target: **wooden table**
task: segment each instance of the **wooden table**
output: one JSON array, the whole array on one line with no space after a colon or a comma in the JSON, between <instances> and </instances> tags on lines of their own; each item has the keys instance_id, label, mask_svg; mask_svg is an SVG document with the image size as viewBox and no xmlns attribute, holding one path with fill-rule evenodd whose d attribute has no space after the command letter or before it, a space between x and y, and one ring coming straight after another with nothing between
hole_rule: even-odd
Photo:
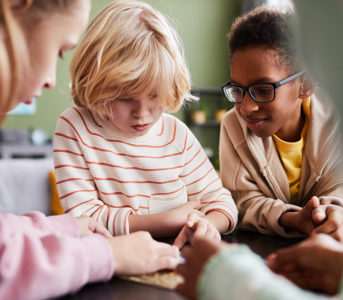
<instances>
[{"instance_id":1,"label":"wooden table","mask_svg":"<svg viewBox=\"0 0 343 300\"><path fill-rule=\"evenodd\" d=\"M75 294L66 296L60 299L67 300L89 300L93 299L102 300L106 300L110 299L117 300L138 300L142 299L157 300L184 300L185 298L175 292L159 288L123 280L122 280L115 277L109 281L105 283L89 284ZM300 241L300 239L288 239L277 236L265 236L258 233L239 230L230 235L221 237L228 242L242 243L248 245L252 250L263 258L266 258L271 253L281 248L287 247Z\"/></svg>"}]
</instances>

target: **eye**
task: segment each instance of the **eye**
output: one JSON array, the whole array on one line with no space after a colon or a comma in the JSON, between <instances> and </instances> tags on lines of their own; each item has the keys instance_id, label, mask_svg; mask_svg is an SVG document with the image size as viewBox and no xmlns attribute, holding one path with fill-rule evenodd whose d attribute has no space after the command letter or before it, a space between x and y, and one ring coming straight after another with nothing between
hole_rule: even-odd
<instances>
[{"instance_id":1,"label":"eye","mask_svg":"<svg viewBox=\"0 0 343 300\"><path fill-rule=\"evenodd\" d=\"M135 100L132 98L120 98L116 100L123 103L129 103Z\"/></svg>"}]
</instances>

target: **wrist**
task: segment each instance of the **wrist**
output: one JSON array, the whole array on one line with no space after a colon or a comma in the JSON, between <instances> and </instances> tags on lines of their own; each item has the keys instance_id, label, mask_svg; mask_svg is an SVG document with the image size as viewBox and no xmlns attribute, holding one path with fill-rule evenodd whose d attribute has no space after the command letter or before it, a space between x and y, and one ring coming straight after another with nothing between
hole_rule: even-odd
<instances>
[{"instance_id":1,"label":"wrist","mask_svg":"<svg viewBox=\"0 0 343 300\"><path fill-rule=\"evenodd\" d=\"M280 216L279 220L279 224L283 227L289 229L297 230L302 231L298 229L301 227L299 217L299 212L291 211L286 211Z\"/></svg>"}]
</instances>

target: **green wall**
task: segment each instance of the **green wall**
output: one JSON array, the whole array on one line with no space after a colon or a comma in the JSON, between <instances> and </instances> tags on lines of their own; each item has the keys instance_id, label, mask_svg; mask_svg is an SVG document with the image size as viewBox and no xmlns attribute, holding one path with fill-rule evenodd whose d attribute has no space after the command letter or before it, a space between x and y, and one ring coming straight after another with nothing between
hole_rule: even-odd
<instances>
[{"instance_id":1,"label":"green wall","mask_svg":"<svg viewBox=\"0 0 343 300\"><path fill-rule=\"evenodd\" d=\"M192 76L192 83L193 87L218 87L228 79L229 71L229 62L225 36L235 16L239 14L241 0L145 0L151 5L165 14L177 29L184 43L186 57ZM68 82L70 81L68 67L72 52L66 54L64 59L59 62L57 74L57 84L55 89L51 90L45 90L43 94L38 100L36 114L32 116L9 116L4 124L4 128L41 128L47 131L51 137L54 133L56 121L58 117L67 107L73 104L69 94ZM93 16L110 1L102 0L92 1L92 12L91 16Z\"/></svg>"}]
</instances>

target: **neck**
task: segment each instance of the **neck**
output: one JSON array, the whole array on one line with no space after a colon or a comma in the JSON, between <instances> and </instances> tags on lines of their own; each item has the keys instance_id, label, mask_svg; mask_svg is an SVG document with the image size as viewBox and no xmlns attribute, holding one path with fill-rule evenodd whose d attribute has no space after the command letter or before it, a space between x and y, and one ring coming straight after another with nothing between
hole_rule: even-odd
<instances>
[{"instance_id":1,"label":"neck","mask_svg":"<svg viewBox=\"0 0 343 300\"><path fill-rule=\"evenodd\" d=\"M296 117L295 117L293 122L284 126L276 133L277 137L278 137L284 141L289 142L295 142L300 140L302 131L303 130L306 119L305 113L303 111L302 106L302 102L300 102L300 106L298 110L297 109Z\"/></svg>"}]
</instances>

